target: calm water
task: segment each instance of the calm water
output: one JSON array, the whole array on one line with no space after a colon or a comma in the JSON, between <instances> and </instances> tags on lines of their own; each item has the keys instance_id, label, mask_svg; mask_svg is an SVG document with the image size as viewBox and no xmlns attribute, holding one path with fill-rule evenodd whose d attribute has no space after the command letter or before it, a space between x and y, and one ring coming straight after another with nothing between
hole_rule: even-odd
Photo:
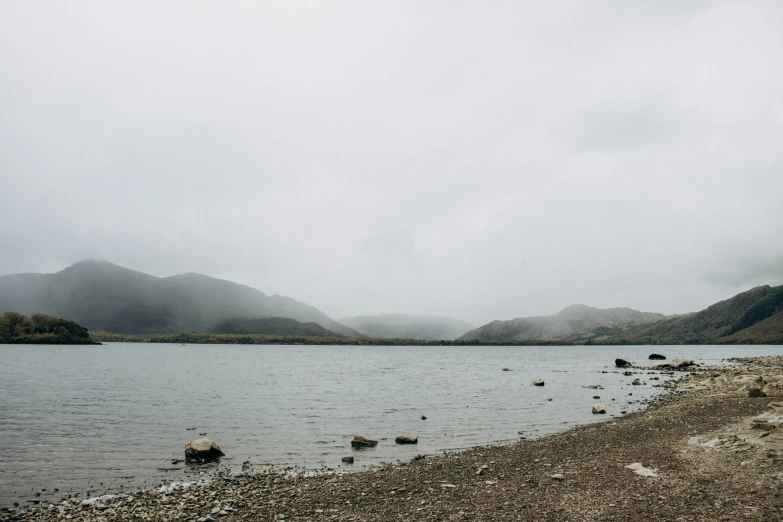
<instances>
[{"instance_id":1,"label":"calm water","mask_svg":"<svg viewBox=\"0 0 783 522\"><path fill-rule=\"evenodd\" d=\"M102 346L0 346L0 436L4 449L0 454L0 507L33 499L35 492L46 489L39 498L54 502L69 494L87 495L152 486L164 481L193 481L210 468L171 463L184 456L184 445L204 433L217 442L228 456L221 463L237 471L247 459L256 467L295 465L312 469L340 468L342 456L355 455L355 468L408 458L416 454L517 440L519 433L531 438L607 418L590 414L595 394L609 407L609 417L643 406L638 401L651 397L657 388L630 385L631 378L614 371L613 362L617 356L643 363L651 351L713 365L726 357L783 354L783 347L366 347L109 344ZM352 450L349 443L354 433L381 440L375 449ZM395 435L418 435L418 446L394 445ZM544 388L530 385L535 379L545 379ZM601 384L604 390L584 389L584 385Z\"/></svg>"}]
</instances>

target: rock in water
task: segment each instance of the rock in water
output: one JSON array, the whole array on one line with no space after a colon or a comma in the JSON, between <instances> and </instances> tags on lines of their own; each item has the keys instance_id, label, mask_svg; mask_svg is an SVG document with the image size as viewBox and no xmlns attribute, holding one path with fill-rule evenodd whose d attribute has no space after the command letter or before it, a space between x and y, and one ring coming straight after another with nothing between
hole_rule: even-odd
<instances>
[{"instance_id":1,"label":"rock in water","mask_svg":"<svg viewBox=\"0 0 783 522\"><path fill-rule=\"evenodd\" d=\"M342 462L348 463L349 464L353 464L354 462L354 457L352 456L347 456L342 458Z\"/></svg>"},{"instance_id":2,"label":"rock in water","mask_svg":"<svg viewBox=\"0 0 783 522\"><path fill-rule=\"evenodd\" d=\"M592 413L595 414L605 414L607 410L605 405L601 404L595 404L592 408Z\"/></svg>"},{"instance_id":3,"label":"rock in water","mask_svg":"<svg viewBox=\"0 0 783 522\"><path fill-rule=\"evenodd\" d=\"M626 360L619 358L615 360L615 366L619 368L623 368L632 366L632 363Z\"/></svg>"},{"instance_id":4,"label":"rock in water","mask_svg":"<svg viewBox=\"0 0 783 522\"><path fill-rule=\"evenodd\" d=\"M748 392L748 397L755 398L762 398L767 396L764 392L757 388L751 388Z\"/></svg>"},{"instance_id":5,"label":"rock in water","mask_svg":"<svg viewBox=\"0 0 783 522\"><path fill-rule=\"evenodd\" d=\"M377 440L370 440L365 438L361 436L354 436L354 438L351 442L351 445L358 448L373 447L377 445Z\"/></svg>"},{"instance_id":6,"label":"rock in water","mask_svg":"<svg viewBox=\"0 0 783 522\"><path fill-rule=\"evenodd\" d=\"M641 382L639 378L635 378L632 382L632 385L641 385Z\"/></svg>"},{"instance_id":7,"label":"rock in water","mask_svg":"<svg viewBox=\"0 0 783 522\"><path fill-rule=\"evenodd\" d=\"M414 436L397 436L395 440L396 444L417 444L418 440L418 438Z\"/></svg>"},{"instance_id":8,"label":"rock in water","mask_svg":"<svg viewBox=\"0 0 783 522\"><path fill-rule=\"evenodd\" d=\"M535 386L544 386L545 384L546 383L542 380L537 380L533 382L534 387Z\"/></svg>"},{"instance_id":9,"label":"rock in water","mask_svg":"<svg viewBox=\"0 0 783 522\"><path fill-rule=\"evenodd\" d=\"M185 457L187 461L199 460L204 461L211 460L215 460L225 455L217 444L213 441L207 438L203 438L187 443L185 449Z\"/></svg>"},{"instance_id":10,"label":"rock in water","mask_svg":"<svg viewBox=\"0 0 783 522\"><path fill-rule=\"evenodd\" d=\"M650 354L648 358L650 360L666 360L666 358L664 355L658 354L652 353L654 354Z\"/></svg>"}]
</instances>

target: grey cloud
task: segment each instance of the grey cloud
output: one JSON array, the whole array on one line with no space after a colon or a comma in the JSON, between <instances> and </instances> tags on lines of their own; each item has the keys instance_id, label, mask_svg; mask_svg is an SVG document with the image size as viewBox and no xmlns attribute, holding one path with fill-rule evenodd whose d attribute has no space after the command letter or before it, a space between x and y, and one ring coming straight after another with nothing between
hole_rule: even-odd
<instances>
[{"instance_id":1,"label":"grey cloud","mask_svg":"<svg viewBox=\"0 0 783 522\"><path fill-rule=\"evenodd\" d=\"M387 312L414 312L456 316L474 322L553 312L574 302L673 313L691 311L762 280L780 285L781 274L746 262L780 259L783 119L781 108L783 45L778 27L783 8L776 2L562 2L546 4L455 2L238 3L136 2L0 3L0 220L0 273L58 270L82 258L101 258L158 275L198 271L301 299L336 317Z\"/></svg>"}]
</instances>

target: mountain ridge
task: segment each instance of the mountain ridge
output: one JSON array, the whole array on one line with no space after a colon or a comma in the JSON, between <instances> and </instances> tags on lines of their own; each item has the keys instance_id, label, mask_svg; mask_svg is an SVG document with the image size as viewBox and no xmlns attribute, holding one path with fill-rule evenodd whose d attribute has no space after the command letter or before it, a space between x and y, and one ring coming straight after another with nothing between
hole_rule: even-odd
<instances>
[{"instance_id":1,"label":"mountain ridge","mask_svg":"<svg viewBox=\"0 0 783 522\"><path fill-rule=\"evenodd\" d=\"M667 317L662 314L647 312L642 312L626 307L619 307L603 309L580 304L572 304L550 316L540 316L522 317L504 321L500 320L493 321L468 332L459 338L459 340L483 340L488 341L511 340L554 340L590 328L627 323L642 323L659 321Z\"/></svg>"},{"instance_id":2,"label":"mountain ridge","mask_svg":"<svg viewBox=\"0 0 783 522\"><path fill-rule=\"evenodd\" d=\"M286 296L270 295L246 285L195 273L157 277L104 261L84 260L53 274L14 274L0 277L0 311L14 311L22 313L45 313L77 322L92 330L113 331L117 333L169 333L202 331L219 320L234 317L284 317L307 323L314 322L331 331L351 337L361 336L358 332L338 323L316 308Z\"/></svg>"}]
</instances>

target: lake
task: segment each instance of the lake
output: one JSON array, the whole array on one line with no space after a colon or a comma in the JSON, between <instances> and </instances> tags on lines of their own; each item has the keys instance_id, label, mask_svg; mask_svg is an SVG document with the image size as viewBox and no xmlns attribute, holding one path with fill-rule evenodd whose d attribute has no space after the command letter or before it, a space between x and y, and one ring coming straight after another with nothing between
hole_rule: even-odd
<instances>
[{"instance_id":1,"label":"lake","mask_svg":"<svg viewBox=\"0 0 783 522\"><path fill-rule=\"evenodd\" d=\"M388 461L407 460L419 453L436 453L479 445L503 443L549 434L636 410L659 390L651 375L643 386L631 386L632 378L614 369L614 358L622 357L644 365L650 352L673 358L689 358L703 364L717 364L727 357L783 354L782 346L457 347L179 345L111 343L101 346L42 346L0 345L0 436L5 450L0 454L0 507L30 501L55 502L68 495L85 496L157 486L163 481L195 481L217 467L171 463L184 457L184 445L204 433L227 453L220 464L238 472L246 460L256 468L295 466L299 469L358 469ZM355 451L349 444L354 434L381 441L376 448ZM418 435L419 445L395 445L397 435ZM608 415L592 415L591 406L598 401L608 406ZM355 456L354 466L341 465L342 456ZM546 380L543 388L531 385L535 379ZM601 391L584 387L595 384L605 387Z\"/></svg>"}]
</instances>

